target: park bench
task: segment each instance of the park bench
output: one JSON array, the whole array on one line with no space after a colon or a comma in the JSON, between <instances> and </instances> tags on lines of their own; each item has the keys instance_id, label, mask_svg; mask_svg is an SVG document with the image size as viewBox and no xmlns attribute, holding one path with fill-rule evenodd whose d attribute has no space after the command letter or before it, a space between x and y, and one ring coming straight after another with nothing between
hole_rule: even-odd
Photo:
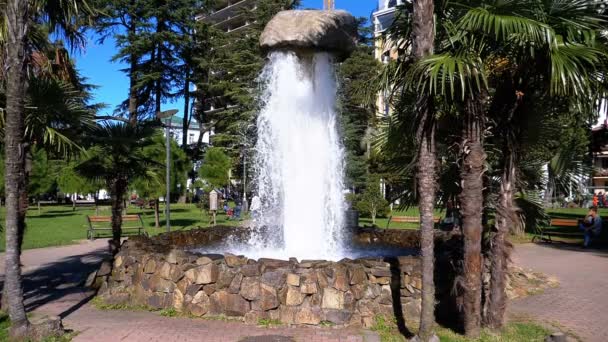
<instances>
[{"instance_id":1,"label":"park bench","mask_svg":"<svg viewBox=\"0 0 608 342\"><path fill-rule=\"evenodd\" d=\"M88 227L87 234L87 239L94 240L96 235L97 231L112 231L111 222L111 216L87 216ZM145 236L145 230L143 221L139 213L134 215L122 215L122 223L123 221L122 229L123 233L130 231L136 231L138 235L142 235L142 230ZM129 223L131 225L126 225L125 223Z\"/></svg>"},{"instance_id":2,"label":"park bench","mask_svg":"<svg viewBox=\"0 0 608 342\"><path fill-rule=\"evenodd\" d=\"M550 221L550 227L577 227L579 224L579 220L577 219L552 218ZM534 243L537 239L544 242L553 242L551 237L551 233L545 229L540 229L540 235L535 235L532 240Z\"/></svg>"},{"instance_id":3,"label":"park bench","mask_svg":"<svg viewBox=\"0 0 608 342\"><path fill-rule=\"evenodd\" d=\"M74 212L76 209L76 207L96 207L96 203L95 201L85 200L75 200L72 202L73 210Z\"/></svg>"},{"instance_id":4,"label":"park bench","mask_svg":"<svg viewBox=\"0 0 608 342\"><path fill-rule=\"evenodd\" d=\"M386 228L388 229L391 222L404 223L415 223L419 224L420 222L420 217L418 216L390 216L387 223L387 227ZM439 223L442 217L436 216L433 218L434 223Z\"/></svg>"}]
</instances>

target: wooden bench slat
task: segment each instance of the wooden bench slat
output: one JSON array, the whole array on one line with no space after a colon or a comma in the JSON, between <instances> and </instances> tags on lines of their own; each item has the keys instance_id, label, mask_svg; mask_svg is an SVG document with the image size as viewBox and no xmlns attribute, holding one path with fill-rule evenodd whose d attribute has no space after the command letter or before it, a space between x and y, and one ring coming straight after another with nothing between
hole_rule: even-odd
<instances>
[{"instance_id":1,"label":"wooden bench slat","mask_svg":"<svg viewBox=\"0 0 608 342\"><path fill-rule=\"evenodd\" d=\"M387 228L388 228L391 222L404 223L420 223L420 217L418 216L390 216L387 224ZM441 217L435 215L433 219L434 223L438 223L441 221Z\"/></svg>"},{"instance_id":2,"label":"wooden bench slat","mask_svg":"<svg viewBox=\"0 0 608 342\"><path fill-rule=\"evenodd\" d=\"M575 219L551 219L550 224L552 226L562 226L575 227L579 225L579 221Z\"/></svg>"}]
</instances>

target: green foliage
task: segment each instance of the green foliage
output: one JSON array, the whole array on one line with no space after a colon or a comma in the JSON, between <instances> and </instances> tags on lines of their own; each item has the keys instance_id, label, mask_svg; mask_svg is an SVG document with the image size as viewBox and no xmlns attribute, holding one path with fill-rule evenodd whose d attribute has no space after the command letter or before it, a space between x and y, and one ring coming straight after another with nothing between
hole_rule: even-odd
<instances>
[{"instance_id":1,"label":"green foliage","mask_svg":"<svg viewBox=\"0 0 608 342\"><path fill-rule=\"evenodd\" d=\"M367 44L365 37L361 37L361 42L353 54L338 66L338 80L341 86L339 90L338 100L341 122L342 133L346 155L345 176L345 182L348 188L359 188L364 186L368 170L368 157L370 128L374 125L376 110L373 98L376 94L369 85L369 80L376 78L380 70L380 66L373 56L373 48ZM359 31L364 32L369 26L366 20L362 18L360 22Z\"/></svg>"},{"instance_id":2,"label":"green foliage","mask_svg":"<svg viewBox=\"0 0 608 342\"><path fill-rule=\"evenodd\" d=\"M258 326L264 327L265 328L269 328L274 326L278 326L282 325L282 322L280 320L272 319L259 319L258 322Z\"/></svg>"},{"instance_id":3,"label":"green foliage","mask_svg":"<svg viewBox=\"0 0 608 342\"><path fill-rule=\"evenodd\" d=\"M57 177L59 176L60 166L58 161L49 160L47 153L43 150L37 150L32 153L32 167L29 179L28 190L29 194L35 196L42 195L48 193L57 193Z\"/></svg>"},{"instance_id":4,"label":"green foliage","mask_svg":"<svg viewBox=\"0 0 608 342\"><path fill-rule=\"evenodd\" d=\"M151 143L142 149L142 154L145 159L155 162L149 165L148 172L137 176L132 183L131 188L137 191L139 195L145 198L156 198L164 196L166 191L166 138L159 130L151 139ZM171 146L171 168L170 172L171 182L171 192L177 194L179 185L184 189L187 181L187 172L192 169L192 164L184 151L180 149L176 141L170 138Z\"/></svg>"},{"instance_id":5,"label":"green foliage","mask_svg":"<svg viewBox=\"0 0 608 342\"><path fill-rule=\"evenodd\" d=\"M199 175L207 184L211 188L219 188L227 185L229 180L229 172L231 168L231 159L225 154L221 148L217 147L211 147L206 151L203 163L199 170Z\"/></svg>"},{"instance_id":6,"label":"green foliage","mask_svg":"<svg viewBox=\"0 0 608 342\"><path fill-rule=\"evenodd\" d=\"M264 66L264 59L259 50L259 36L267 23L279 10L296 8L300 1L284 0L258 0L254 11L244 8L239 14L245 21L253 23L246 28L236 32L223 33L211 28L208 32L210 41L201 44L212 43L202 57L197 59L201 70L206 77L198 79L197 88L198 104L204 108L197 109L198 121L214 127L213 145L224 148L225 153L236 161L241 151L242 137L242 128L254 122L259 103L256 100L259 93L258 77ZM201 109L211 107L224 110L203 114ZM251 130L246 138L250 141L254 141L255 130Z\"/></svg>"},{"instance_id":7,"label":"green foliage","mask_svg":"<svg viewBox=\"0 0 608 342\"><path fill-rule=\"evenodd\" d=\"M358 198L356 204L356 208L364 215L370 216L372 220L372 224L376 224L376 216L386 216L390 210L388 201L384 197L381 191L380 184L380 177L377 175L370 175L366 183L366 187L363 193Z\"/></svg>"},{"instance_id":8,"label":"green foliage","mask_svg":"<svg viewBox=\"0 0 608 342\"><path fill-rule=\"evenodd\" d=\"M405 341L405 338L400 334L398 329L396 320L394 317L388 318L382 315L375 315L374 318L374 325L370 329L380 335L380 340L383 342L400 342Z\"/></svg>"},{"instance_id":9,"label":"green foliage","mask_svg":"<svg viewBox=\"0 0 608 342\"><path fill-rule=\"evenodd\" d=\"M160 315L164 317L176 317L180 315L180 313L174 308L168 308L170 309L165 309L160 311Z\"/></svg>"},{"instance_id":10,"label":"green foliage","mask_svg":"<svg viewBox=\"0 0 608 342\"><path fill-rule=\"evenodd\" d=\"M150 166L158 165L155 161L148 158L143 152L145 147L150 146L153 142L151 138L155 131L154 126L150 123L145 123L135 126L128 125L121 123L110 123L104 126L98 126L89 137L92 146L76 168L77 172L84 177L94 181L104 181L107 186L117 181L123 181L127 183L138 177L145 175L153 177L154 173Z\"/></svg>"},{"instance_id":11,"label":"green foliage","mask_svg":"<svg viewBox=\"0 0 608 342\"><path fill-rule=\"evenodd\" d=\"M61 169L57 178L57 184L60 192L67 193L73 193L86 194L95 193L103 187L103 183L92 181L80 175L75 169L79 162L67 162Z\"/></svg>"},{"instance_id":12,"label":"green foliage","mask_svg":"<svg viewBox=\"0 0 608 342\"><path fill-rule=\"evenodd\" d=\"M545 341L546 337L552 332L539 324L527 322L525 323L518 322L507 324L505 329L498 334L484 329L478 339L469 339L450 330L445 328L438 328L437 333L441 341L450 342L521 342L519 341L540 342Z\"/></svg>"}]
</instances>

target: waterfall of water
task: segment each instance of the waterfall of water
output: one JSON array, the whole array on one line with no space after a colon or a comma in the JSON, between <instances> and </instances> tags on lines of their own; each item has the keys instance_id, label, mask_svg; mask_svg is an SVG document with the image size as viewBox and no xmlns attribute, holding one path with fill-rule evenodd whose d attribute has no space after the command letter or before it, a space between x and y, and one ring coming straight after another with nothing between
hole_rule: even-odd
<instances>
[{"instance_id":1,"label":"waterfall of water","mask_svg":"<svg viewBox=\"0 0 608 342\"><path fill-rule=\"evenodd\" d=\"M343 150L338 133L336 111L336 88L335 73L331 55L327 53L317 53L298 57L294 52L278 51L270 54L268 62L261 76L264 85L263 106L258 118L258 142L256 148L257 193L262 203L261 215L254 223L256 232L252 236L251 244L260 254L281 255L285 257L337 259L343 257L343 226L345 206L343 188Z\"/></svg>"}]
</instances>

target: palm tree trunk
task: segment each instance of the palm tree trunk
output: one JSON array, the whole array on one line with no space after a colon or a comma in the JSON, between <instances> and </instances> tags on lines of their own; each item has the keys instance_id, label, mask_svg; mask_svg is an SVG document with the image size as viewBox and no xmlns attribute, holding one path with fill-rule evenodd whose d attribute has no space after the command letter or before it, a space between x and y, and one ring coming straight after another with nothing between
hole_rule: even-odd
<instances>
[{"instance_id":1,"label":"palm tree trunk","mask_svg":"<svg viewBox=\"0 0 608 342\"><path fill-rule=\"evenodd\" d=\"M190 83L190 69L186 67L185 81L184 88L184 108L182 130L182 149L187 150L188 144L188 136L189 122L190 124L189 118L190 114L189 110L190 100L190 93L189 89Z\"/></svg>"},{"instance_id":2,"label":"palm tree trunk","mask_svg":"<svg viewBox=\"0 0 608 342\"><path fill-rule=\"evenodd\" d=\"M484 320L484 325L492 329L498 330L502 328L504 324L504 319L507 301L506 289L506 285L508 270L508 262L511 249L511 244L507 241L507 236L509 232L509 227L514 224L515 214L515 209L513 203L513 196L515 180L515 171L514 156L510 146L505 149L505 158L498 204L496 215L496 231L492 237L492 242L489 254L491 260L490 277L490 290L488 303L486 305Z\"/></svg>"},{"instance_id":3,"label":"palm tree trunk","mask_svg":"<svg viewBox=\"0 0 608 342\"><path fill-rule=\"evenodd\" d=\"M113 181L109 188L112 189L111 198L111 206L112 216L111 220L112 232L112 239L110 242L110 252L114 255L119 251L122 232L123 199L126 193L127 181L123 179L119 178Z\"/></svg>"},{"instance_id":4,"label":"palm tree trunk","mask_svg":"<svg viewBox=\"0 0 608 342\"><path fill-rule=\"evenodd\" d=\"M6 243L5 261L6 265L5 283L7 300L7 308L11 323L9 334L15 340L23 339L28 335L30 324L26 315L21 280L20 253L20 236L22 228L20 199L25 187L25 178L24 106L26 85L25 54L25 45L27 32L28 12L27 14L28 2L19 0L10 0L6 2L7 42L8 49L6 59L7 71L6 91L7 95L5 133L5 171L6 221L5 225Z\"/></svg>"},{"instance_id":5,"label":"palm tree trunk","mask_svg":"<svg viewBox=\"0 0 608 342\"><path fill-rule=\"evenodd\" d=\"M483 176L486 156L483 146L482 136L483 132L483 117L484 113L483 102L480 94L478 98L466 98L465 109L465 121L463 131L461 178L462 190L460 197L462 220L462 226L464 237L464 292L463 296L464 328L466 337L477 338L480 332L481 320L482 272L482 258L481 249L482 227L483 195Z\"/></svg>"},{"instance_id":6,"label":"palm tree trunk","mask_svg":"<svg viewBox=\"0 0 608 342\"><path fill-rule=\"evenodd\" d=\"M436 191L436 157L435 134L435 124L432 99L423 93L419 93L416 103L417 116L420 120L417 132L418 153L417 174L421 230L420 237L422 264L422 306L418 336L421 341L425 342L434 337L433 329L435 321L434 248L434 223L433 219ZM434 5L433 0L415 0L413 4L412 33L413 37L412 52L417 60L433 54L434 42Z\"/></svg>"},{"instance_id":7,"label":"palm tree trunk","mask_svg":"<svg viewBox=\"0 0 608 342\"><path fill-rule=\"evenodd\" d=\"M160 228L160 215L159 204L159 200L157 197L154 201L154 208L155 224L155 228Z\"/></svg>"},{"instance_id":8,"label":"palm tree trunk","mask_svg":"<svg viewBox=\"0 0 608 342\"><path fill-rule=\"evenodd\" d=\"M129 123L130 125L135 126L138 121L138 104L136 84L137 84L137 68L138 57L132 51L129 57L130 68L129 71L129 97L128 101ZM130 25L128 29L128 35L130 40L135 40L136 33L136 29L135 24L132 18ZM134 47L134 43L135 42L131 41L130 45ZM132 5L135 1L131 1Z\"/></svg>"}]
</instances>

